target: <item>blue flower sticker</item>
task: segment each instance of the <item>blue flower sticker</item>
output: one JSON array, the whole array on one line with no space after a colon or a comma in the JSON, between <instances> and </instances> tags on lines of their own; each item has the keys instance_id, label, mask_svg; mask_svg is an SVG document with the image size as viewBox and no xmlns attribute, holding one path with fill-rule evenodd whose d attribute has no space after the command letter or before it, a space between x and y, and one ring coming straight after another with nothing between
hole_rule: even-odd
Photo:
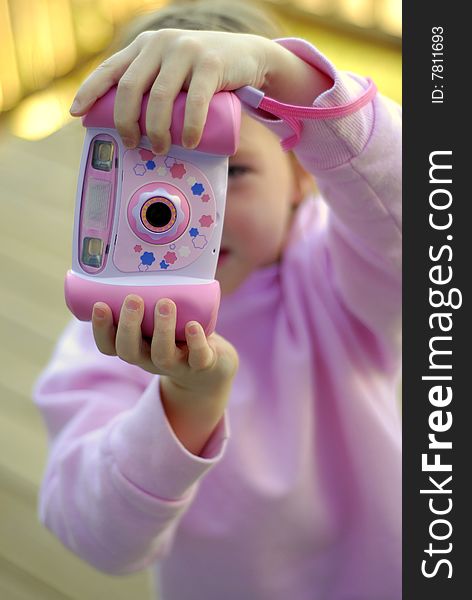
<instances>
[{"instance_id":1,"label":"blue flower sticker","mask_svg":"<svg viewBox=\"0 0 472 600\"><path fill-rule=\"evenodd\" d=\"M141 261L143 265L148 265L148 266L152 265L155 260L156 260L153 253L151 252L144 252L140 257Z\"/></svg>"},{"instance_id":2,"label":"blue flower sticker","mask_svg":"<svg viewBox=\"0 0 472 600\"><path fill-rule=\"evenodd\" d=\"M203 185L202 184L197 182L191 188L192 193L197 196L199 196L203 193L205 189Z\"/></svg>"},{"instance_id":3,"label":"blue flower sticker","mask_svg":"<svg viewBox=\"0 0 472 600\"><path fill-rule=\"evenodd\" d=\"M197 228L192 228L189 230L189 234L191 237L195 237L199 235L199 232Z\"/></svg>"},{"instance_id":4,"label":"blue flower sticker","mask_svg":"<svg viewBox=\"0 0 472 600\"><path fill-rule=\"evenodd\" d=\"M167 269L169 266L169 264L164 260L163 259L160 263L161 270L162 269Z\"/></svg>"},{"instance_id":5,"label":"blue flower sticker","mask_svg":"<svg viewBox=\"0 0 472 600\"><path fill-rule=\"evenodd\" d=\"M148 160L146 163L146 168L149 170L153 170L156 166L155 162L152 160Z\"/></svg>"}]
</instances>

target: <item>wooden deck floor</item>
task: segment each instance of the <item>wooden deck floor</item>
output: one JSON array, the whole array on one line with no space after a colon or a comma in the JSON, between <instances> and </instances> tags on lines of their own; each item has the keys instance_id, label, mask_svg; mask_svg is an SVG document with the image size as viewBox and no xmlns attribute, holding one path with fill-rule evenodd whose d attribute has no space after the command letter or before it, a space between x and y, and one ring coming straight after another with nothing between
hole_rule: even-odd
<instances>
[{"instance_id":1,"label":"wooden deck floor","mask_svg":"<svg viewBox=\"0 0 472 600\"><path fill-rule=\"evenodd\" d=\"M47 362L56 339L70 317L63 299L63 277L70 264L70 248L77 170L82 144L82 130L79 122L74 122L46 139L36 142L23 141L0 130L0 341L0 599L5 600L147 600L150 596L150 584L146 574L114 578L100 574L62 547L60 543L40 525L36 515L37 495L47 453L45 431L40 416L31 399L31 388L36 378Z\"/></svg>"}]
</instances>

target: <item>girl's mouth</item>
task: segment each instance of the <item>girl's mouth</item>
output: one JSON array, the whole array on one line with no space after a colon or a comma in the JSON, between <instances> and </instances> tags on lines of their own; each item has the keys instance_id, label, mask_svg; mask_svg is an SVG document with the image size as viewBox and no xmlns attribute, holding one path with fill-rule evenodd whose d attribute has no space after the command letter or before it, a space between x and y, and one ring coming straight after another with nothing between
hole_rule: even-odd
<instances>
[{"instance_id":1,"label":"girl's mouth","mask_svg":"<svg viewBox=\"0 0 472 600\"><path fill-rule=\"evenodd\" d=\"M225 263L230 254L230 251L226 248L221 247L220 250L218 258L218 266L219 266Z\"/></svg>"}]
</instances>

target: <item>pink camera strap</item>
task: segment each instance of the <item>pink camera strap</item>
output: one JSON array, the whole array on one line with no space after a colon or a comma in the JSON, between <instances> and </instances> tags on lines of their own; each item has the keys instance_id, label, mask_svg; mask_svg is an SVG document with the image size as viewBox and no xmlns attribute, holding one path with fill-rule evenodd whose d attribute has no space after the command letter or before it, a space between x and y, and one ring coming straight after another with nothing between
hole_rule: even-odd
<instances>
[{"instance_id":1,"label":"pink camera strap","mask_svg":"<svg viewBox=\"0 0 472 600\"><path fill-rule=\"evenodd\" d=\"M334 107L327 107L299 106L287 104L265 96L264 93L250 86L245 86L234 91L241 101L256 109L259 108L281 119L289 125L293 131L293 135L287 138L282 141L282 146L284 150L290 150L296 145L300 138L303 127L303 125L300 119L333 119L345 117L357 111L370 102L375 96L377 92L377 88L374 82L368 77L369 86L357 99L350 103Z\"/></svg>"}]
</instances>

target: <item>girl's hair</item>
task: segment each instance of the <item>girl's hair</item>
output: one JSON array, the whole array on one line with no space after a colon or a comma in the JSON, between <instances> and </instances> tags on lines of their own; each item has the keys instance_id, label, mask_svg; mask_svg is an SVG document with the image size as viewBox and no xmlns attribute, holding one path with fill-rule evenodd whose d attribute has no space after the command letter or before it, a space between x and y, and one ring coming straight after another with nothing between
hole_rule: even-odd
<instances>
[{"instance_id":1,"label":"girl's hair","mask_svg":"<svg viewBox=\"0 0 472 600\"><path fill-rule=\"evenodd\" d=\"M197 30L217 31L258 35L271 39L283 37L285 32L274 13L254 0L250 3L245 0L173 0L163 8L138 16L121 32L112 44L111 53L116 52L130 44L142 32L169 28L172 29ZM289 152L290 159L298 169L303 169L294 154Z\"/></svg>"},{"instance_id":2,"label":"girl's hair","mask_svg":"<svg viewBox=\"0 0 472 600\"><path fill-rule=\"evenodd\" d=\"M259 35L271 39L283 36L283 30L273 13L261 7L257 7L257 2L248 2L241 0L175 0L163 8L137 17L124 31L120 33L112 45L112 52L124 47L131 43L140 32L169 28L176 29L218 31Z\"/></svg>"}]
</instances>

